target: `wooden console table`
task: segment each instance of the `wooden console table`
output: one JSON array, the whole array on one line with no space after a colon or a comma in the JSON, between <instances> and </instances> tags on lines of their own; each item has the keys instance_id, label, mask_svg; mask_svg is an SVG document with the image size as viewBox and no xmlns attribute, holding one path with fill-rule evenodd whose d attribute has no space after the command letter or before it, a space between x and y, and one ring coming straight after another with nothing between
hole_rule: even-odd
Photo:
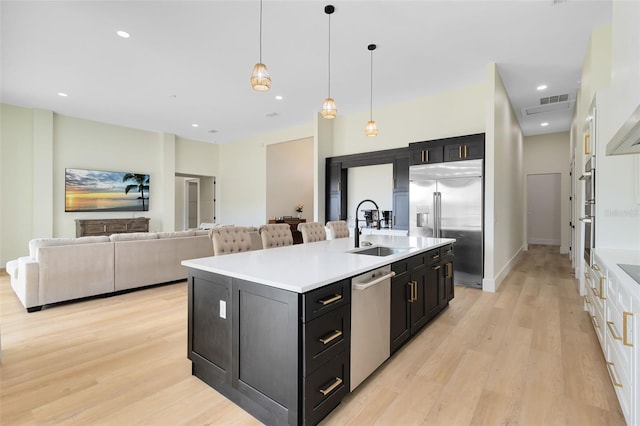
<instances>
[{"instance_id":1,"label":"wooden console table","mask_svg":"<svg viewBox=\"0 0 640 426\"><path fill-rule=\"evenodd\" d=\"M307 219L295 218L287 218L285 219L269 219L268 223L270 224L281 223L285 223L289 224L291 229L293 240L293 244L303 244L302 236L301 232L297 230L298 223L305 223Z\"/></svg>"},{"instance_id":2,"label":"wooden console table","mask_svg":"<svg viewBox=\"0 0 640 426\"><path fill-rule=\"evenodd\" d=\"M107 236L118 233L147 232L149 231L149 218L139 217L141 218L96 219L76 219L76 237L91 236Z\"/></svg>"}]
</instances>

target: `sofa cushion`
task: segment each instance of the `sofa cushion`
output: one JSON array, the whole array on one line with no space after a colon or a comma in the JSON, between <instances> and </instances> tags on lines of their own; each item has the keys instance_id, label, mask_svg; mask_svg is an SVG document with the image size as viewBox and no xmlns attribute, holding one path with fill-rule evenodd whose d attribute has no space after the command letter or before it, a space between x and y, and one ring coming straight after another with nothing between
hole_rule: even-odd
<instances>
[{"instance_id":1,"label":"sofa cushion","mask_svg":"<svg viewBox=\"0 0 640 426\"><path fill-rule=\"evenodd\" d=\"M168 238L179 238L192 237L196 235L195 231L191 230L185 230L187 231L167 232L161 232L157 233L159 239ZM206 236L207 234L208 236L208 231L204 231Z\"/></svg>"},{"instance_id":2,"label":"sofa cushion","mask_svg":"<svg viewBox=\"0 0 640 426\"><path fill-rule=\"evenodd\" d=\"M68 238L46 238L32 239L29 243L29 254L32 259L37 259L38 254L37 253L38 248L80 244L88 244L110 242L109 237L103 236L88 236L90 237Z\"/></svg>"},{"instance_id":3,"label":"sofa cushion","mask_svg":"<svg viewBox=\"0 0 640 426\"><path fill-rule=\"evenodd\" d=\"M17 259L9 261L6 263L6 267L5 269L8 275L9 275L13 278L17 278L18 266L19 263Z\"/></svg>"},{"instance_id":4,"label":"sofa cushion","mask_svg":"<svg viewBox=\"0 0 640 426\"><path fill-rule=\"evenodd\" d=\"M195 236L208 236L209 232L209 230L196 230L195 232Z\"/></svg>"},{"instance_id":5,"label":"sofa cushion","mask_svg":"<svg viewBox=\"0 0 640 426\"><path fill-rule=\"evenodd\" d=\"M112 242L123 241L130 241L143 240L158 239L158 233L138 232L136 233L129 233L113 234L109 237Z\"/></svg>"}]
</instances>

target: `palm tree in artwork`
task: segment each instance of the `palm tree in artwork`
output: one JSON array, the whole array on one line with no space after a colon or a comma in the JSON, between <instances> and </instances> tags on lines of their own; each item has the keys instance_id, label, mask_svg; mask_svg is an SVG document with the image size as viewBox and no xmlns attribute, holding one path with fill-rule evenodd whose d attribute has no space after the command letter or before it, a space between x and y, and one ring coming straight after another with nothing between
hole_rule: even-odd
<instances>
[{"instance_id":1,"label":"palm tree in artwork","mask_svg":"<svg viewBox=\"0 0 640 426\"><path fill-rule=\"evenodd\" d=\"M142 195L138 198L142 198L142 210L147 212L149 207L145 208L145 202L144 191L149 189L149 175L141 174L126 173L123 177L122 181L125 183L129 181L135 182L135 184L128 184L125 189L125 194L127 194L132 190L137 190Z\"/></svg>"}]
</instances>

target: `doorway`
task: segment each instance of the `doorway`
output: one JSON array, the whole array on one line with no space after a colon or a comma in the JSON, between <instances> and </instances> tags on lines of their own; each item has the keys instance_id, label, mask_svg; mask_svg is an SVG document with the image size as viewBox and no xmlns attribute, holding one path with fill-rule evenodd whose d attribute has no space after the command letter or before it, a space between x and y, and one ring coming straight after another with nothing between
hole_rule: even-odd
<instances>
[{"instance_id":1,"label":"doorway","mask_svg":"<svg viewBox=\"0 0 640 426\"><path fill-rule=\"evenodd\" d=\"M550 173L548 174L533 174L527 175L527 244L555 245L560 246L561 242L561 173Z\"/></svg>"},{"instance_id":2,"label":"doorway","mask_svg":"<svg viewBox=\"0 0 640 426\"><path fill-rule=\"evenodd\" d=\"M189 179L185 181L185 192L186 196L185 203L185 229L193 229L197 228L200 221L199 204L199 179Z\"/></svg>"}]
</instances>

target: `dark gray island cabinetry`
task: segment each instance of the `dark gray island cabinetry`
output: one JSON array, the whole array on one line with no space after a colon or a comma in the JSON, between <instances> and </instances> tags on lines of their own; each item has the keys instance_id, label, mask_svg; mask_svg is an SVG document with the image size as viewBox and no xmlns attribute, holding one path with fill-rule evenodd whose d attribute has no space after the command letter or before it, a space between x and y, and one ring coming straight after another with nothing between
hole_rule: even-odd
<instances>
[{"instance_id":1,"label":"dark gray island cabinetry","mask_svg":"<svg viewBox=\"0 0 640 426\"><path fill-rule=\"evenodd\" d=\"M333 409L349 391L350 311L350 280L343 280L306 293L298 293L209 272L190 269L188 285L188 356L192 363L192 373L266 424L316 424Z\"/></svg>"},{"instance_id":2,"label":"dark gray island cabinetry","mask_svg":"<svg viewBox=\"0 0 640 426\"><path fill-rule=\"evenodd\" d=\"M395 325L408 324L409 331L407 339L447 305L453 293L446 293L452 281L453 239L445 239L381 235L370 235L365 238L373 247L354 248L354 240L346 238L181 261L188 269L188 357L192 363L192 373L265 424L309 425L318 423L338 405L351 389L352 362L359 370L368 361L363 355L389 340L389 328L382 326L351 329L363 316L352 319L352 305L359 306L362 314L362 300L368 300L368 311L380 309L388 322L388 311L375 302L391 303L391 329L393 335L395 315L411 314ZM352 298L352 285L363 286L359 278L389 265L404 266L407 274L399 274L405 285L396 287L392 281L390 299L374 299ZM375 295L380 295L377 279L369 279L358 292L376 289ZM400 299L401 313L393 308ZM370 348L360 342L375 343ZM445 253L450 266L444 266Z\"/></svg>"}]
</instances>

